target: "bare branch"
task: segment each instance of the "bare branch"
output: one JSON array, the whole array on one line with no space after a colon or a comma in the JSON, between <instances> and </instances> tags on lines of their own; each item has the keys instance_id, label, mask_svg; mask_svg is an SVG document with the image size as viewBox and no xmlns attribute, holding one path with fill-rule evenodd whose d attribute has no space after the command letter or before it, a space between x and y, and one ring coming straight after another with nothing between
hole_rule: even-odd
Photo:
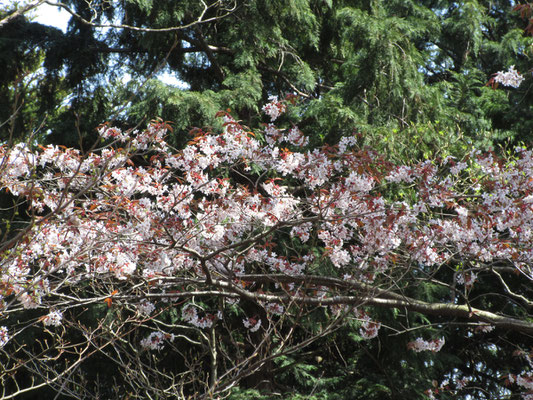
<instances>
[{"instance_id":1,"label":"bare branch","mask_svg":"<svg viewBox=\"0 0 533 400\"><path fill-rule=\"evenodd\" d=\"M195 21L183 25L165 28L146 28L133 26L125 24L102 24L93 22L84 18L78 14L67 5L60 2L53 2L49 0L43 0L39 3L43 2L49 5L62 8L72 15L76 19L86 25L96 28L103 28L124 29L139 32L172 32L185 30L194 26L211 22L222 19L232 14L235 10L237 6L235 4L230 8L225 9L225 13L217 16L204 19L206 12L220 3L218 0L208 6L204 3L204 7L201 13Z\"/></svg>"}]
</instances>

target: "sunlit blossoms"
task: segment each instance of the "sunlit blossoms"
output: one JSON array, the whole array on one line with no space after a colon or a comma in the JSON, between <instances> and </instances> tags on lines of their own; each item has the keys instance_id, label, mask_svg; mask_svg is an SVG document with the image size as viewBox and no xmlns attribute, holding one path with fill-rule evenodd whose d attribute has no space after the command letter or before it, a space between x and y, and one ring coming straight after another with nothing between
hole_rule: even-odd
<instances>
[{"instance_id":1,"label":"sunlit blossoms","mask_svg":"<svg viewBox=\"0 0 533 400\"><path fill-rule=\"evenodd\" d=\"M414 341L408 343L408 348L416 352L427 351L436 352L440 351L443 346L446 340L443 338L436 339L427 341L419 337Z\"/></svg>"},{"instance_id":2,"label":"sunlit blossoms","mask_svg":"<svg viewBox=\"0 0 533 400\"><path fill-rule=\"evenodd\" d=\"M495 83L500 83L505 86L509 86L514 88L518 88L525 79L522 75L520 75L513 65L510 66L508 71L505 72L501 71L497 72L493 79Z\"/></svg>"},{"instance_id":3,"label":"sunlit blossoms","mask_svg":"<svg viewBox=\"0 0 533 400\"><path fill-rule=\"evenodd\" d=\"M471 152L462 159L427 160L406 165L393 164L367 148L359 148L354 137L343 137L339 144L310 149L307 137L296 125L279 127L269 123L258 136L226 113L219 113L223 127L218 132L195 130L188 144L177 152L165 142L166 123L154 120L145 130L126 132L106 126L100 129L105 142L91 153L49 145L35 150L26 145L0 148L0 187L26 210L27 224L15 232L20 236L6 245L0 267L1 309L49 309L49 314L40 319L44 325L71 328L79 322L66 320L81 307L95 307L109 325L104 331L137 338L144 349L166 352L165 342L195 334L190 343L204 348L220 330L239 331L251 339L267 334L284 344L286 328L304 313L322 313L332 320L354 320L350 310L377 307L410 311L468 321L481 334L500 327L533 333L530 322L501 316L499 309L478 310L468 304L468 295L481 281L501 267L501 280L511 278L525 287L533 280L533 152L520 148L500 159L493 153ZM454 299L431 304L415 289L420 281L434 278ZM372 340L386 326L363 311L355 311L360 337ZM444 338L426 341L420 337L406 346L414 351L438 352L444 344ZM274 121L286 110L287 101L274 99L263 110ZM0 346L18 337L7 322L0 330ZM119 318L127 329L119 330ZM527 374L519 382L527 383Z\"/></svg>"},{"instance_id":4,"label":"sunlit blossoms","mask_svg":"<svg viewBox=\"0 0 533 400\"><path fill-rule=\"evenodd\" d=\"M1 326L0 329L0 348L4 347L6 345L10 338L9 335L7 328L5 326Z\"/></svg>"},{"instance_id":5,"label":"sunlit blossoms","mask_svg":"<svg viewBox=\"0 0 533 400\"><path fill-rule=\"evenodd\" d=\"M283 102L278 101L278 97L276 96L272 96L269 98L270 102L264 106L263 107L262 109L264 113L270 117L271 121L275 121L279 116L285 112L286 108L286 104Z\"/></svg>"},{"instance_id":6,"label":"sunlit blossoms","mask_svg":"<svg viewBox=\"0 0 533 400\"><path fill-rule=\"evenodd\" d=\"M50 313L45 316L42 320L45 326L60 326L63 316L62 312L58 311L51 311Z\"/></svg>"}]
</instances>

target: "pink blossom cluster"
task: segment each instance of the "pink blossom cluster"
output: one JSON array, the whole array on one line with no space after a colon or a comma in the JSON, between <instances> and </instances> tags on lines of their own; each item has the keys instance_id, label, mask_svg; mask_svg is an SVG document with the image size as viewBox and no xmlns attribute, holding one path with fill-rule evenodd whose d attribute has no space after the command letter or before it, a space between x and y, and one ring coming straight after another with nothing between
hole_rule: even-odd
<instances>
[{"instance_id":1,"label":"pink blossom cluster","mask_svg":"<svg viewBox=\"0 0 533 400\"><path fill-rule=\"evenodd\" d=\"M261 326L261 319L254 317L249 317L251 318L247 318L243 319L243 325L251 332L257 332Z\"/></svg>"},{"instance_id":2,"label":"pink blossom cluster","mask_svg":"<svg viewBox=\"0 0 533 400\"><path fill-rule=\"evenodd\" d=\"M0 348L4 347L8 342L10 340L10 336L9 335L8 330L5 326L1 326L0 329Z\"/></svg>"},{"instance_id":3,"label":"pink blossom cluster","mask_svg":"<svg viewBox=\"0 0 533 400\"><path fill-rule=\"evenodd\" d=\"M265 105L264 105L262 109L264 113L270 117L271 121L275 121L280 115L284 113L286 109L286 105L283 101L279 101L277 96L270 96L269 98L270 102Z\"/></svg>"},{"instance_id":4,"label":"pink blossom cluster","mask_svg":"<svg viewBox=\"0 0 533 400\"><path fill-rule=\"evenodd\" d=\"M463 285L467 288L471 288L473 286L477 279L477 274L473 272L462 272L457 275L457 283L461 285Z\"/></svg>"},{"instance_id":5,"label":"pink blossom cluster","mask_svg":"<svg viewBox=\"0 0 533 400\"><path fill-rule=\"evenodd\" d=\"M160 331L156 331L151 333L150 335L140 341L140 345L144 348L150 350L161 350L164 348L164 344L165 340L174 341L174 335L170 334L170 335Z\"/></svg>"},{"instance_id":6,"label":"pink blossom cluster","mask_svg":"<svg viewBox=\"0 0 533 400\"><path fill-rule=\"evenodd\" d=\"M443 393L447 393L447 395L456 395L458 391L466 387L472 378L468 376L465 376L459 379L455 378L451 383L449 379L444 379L440 384L436 381L433 382L434 387L425 391L425 394L431 399L436 400L438 395Z\"/></svg>"},{"instance_id":7,"label":"pink blossom cluster","mask_svg":"<svg viewBox=\"0 0 533 400\"><path fill-rule=\"evenodd\" d=\"M51 311L50 313L45 316L44 316L42 320L45 326L60 326L62 322L63 315L61 311Z\"/></svg>"},{"instance_id":8,"label":"pink blossom cluster","mask_svg":"<svg viewBox=\"0 0 533 400\"><path fill-rule=\"evenodd\" d=\"M143 315L148 316L156 309L155 305L152 302L145 300L143 301L137 305L137 309L140 314Z\"/></svg>"},{"instance_id":9,"label":"pink blossom cluster","mask_svg":"<svg viewBox=\"0 0 533 400\"><path fill-rule=\"evenodd\" d=\"M220 311L216 314L205 313L205 315L201 317L198 315L198 311L197 307L190 303L182 308L182 319L192 325L199 328L203 329L212 327L216 320L222 318L222 314Z\"/></svg>"},{"instance_id":10,"label":"pink blossom cluster","mask_svg":"<svg viewBox=\"0 0 533 400\"><path fill-rule=\"evenodd\" d=\"M283 305L276 303L267 303L265 306L265 310L269 313L273 315L281 315L284 313L284 309Z\"/></svg>"},{"instance_id":11,"label":"pink blossom cluster","mask_svg":"<svg viewBox=\"0 0 533 400\"><path fill-rule=\"evenodd\" d=\"M0 294L27 308L41 307L57 294L57 288L74 286L87 280L110 279L125 285L131 281L146 283L151 293L172 299L173 282L186 282L195 285L217 285L231 291L232 300L244 290L255 291L260 287L242 279L244 275L261 273L298 278L324 264L336 280L348 275L353 282L384 283L397 272L408 273L415 267L429 275L441 266L472 265L470 276L481 276L488 266L504 263L517 271L519 279L530 282L533 278L533 158L531 150L518 149L507 162L490 153L473 152L458 163L450 159L401 165L391 164L372 151L355 149L356 139L344 137L339 145L305 150L298 130L292 128L288 148L277 145L284 140L281 128L269 127L280 139L263 141L224 112L220 114L225 126L221 132L198 131L185 148L175 152L165 141L166 123L154 121L144 131L123 133L113 128L102 128L104 137L112 143L87 154L51 145L34 150L28 145L0 146L0 187L25 203L34 222L23 232L15 251L7 249L0 268ZM300 296L321 301L334 297L336 292L322 283L302 285L280 281L266 289L273 295ZM205 313L191 303L182 307L182 320L199 328L210 328L223 314ZM444 344L440 340L427 342L420 339L412 343L412 349L437 351ZM390 187L406 186L412 193L408 200L384 195ZM365 318L360 333L367 338L376 336L380 324ZM276 244L281 238L298 240L302 250L289 252ZM245 328L259 330L260 319L244 319ZM151 303L140 303L139 314L149 315L154 311ZM276 117L286 108L273 105L264 111ZM268 305L270 315L284 311Z\"/></svg>"},{"instance_id":12,"label":"pink blossom cluster","mask_svg":"<svg viewBox=\"0 0 533 400\"><path fill-rule=\"evenodd\" d=\"M362 310L356 309L355 313L358 319L358 320L362 321L362 325L360 329L360 333L363 338L368 340L374 338L378 336L378 332L381 327L381 323L377 321L373 321L367 313Z\"/></svg>"},{"instance_id":13,"label":"pink blossom cluster","mask_svg":"<svg viewBox=\"0 0 533 400\"><path fill-rule=\"evenodd\" d=\"M525 400L529 400L533 399L533 372L525 372L519 375L509 374L509 379L508 377L510 383L515 383L528 391L522 394L522 398Z\"/></svg>"},{"instance_id":14,"label":"pink blossom cluster","mask_svg":"<svg viewBox=\"0 0 533 400\"><path fill-rule=\"evenodd\" d=\"M445 339L443 338L436 339L427 341L419 337L414 342L409 342L407 347L412 350L416 352L426 351L439 352L445 343Z\"/></svg>"},{"instance_id":15,"label":"pink blossom cluster","mask_svg":"<svg viewBox=\"0 0 533 400\"><path fill-rule=\"evenodd\" d=\"M504 72L505 71L498 71L494 77L494 81L501 84L505 86L509 86L514 88L518 88L525 79L521 74L516 70L514 65L510 66L508 71Z\"/></svg>"}]
</instances>

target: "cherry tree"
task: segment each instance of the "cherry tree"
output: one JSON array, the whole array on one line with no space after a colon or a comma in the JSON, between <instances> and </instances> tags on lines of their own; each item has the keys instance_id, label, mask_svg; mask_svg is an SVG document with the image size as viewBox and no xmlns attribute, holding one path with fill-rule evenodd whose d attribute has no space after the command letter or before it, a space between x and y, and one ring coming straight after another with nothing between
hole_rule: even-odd
<instances>
[{"instance_id":1,"label":"cherry tree","mask_svg":"<svg viewBox=\"0 0 533 400\"><path fill-rule=\"evenodd\" d=\"M222 132L195 130L187 147L175 150L164 141L171 124L153 120L145 130L124 131L104 124L99 128L101 143L86 154L74 149L25 143L0 147L0 179L3 195L12 198L12 220L4 222L4 238L1 246L0 283L2 323L0 329L3 400L45 387L73 397L99 397L86 386L79 365L97 356L117 365L124 378L130 398L152 397L213 398L224 394L280 357L299 351L350 321L359 325L359 336L370 341L399 329L384 326L373 314L376 309L397 309L438 317L441 324L460 323L475 332L513 331L521 335L533 335L532 303L526 288L533 278L533 154L531 149L516 148L505 157L473 150L460 160L453 157L397 166L371 150L359 147L357 136L343 137L338 144L310 150L307 136L295 126L282 128L275 123L291 104L292 98L273 99L262 109L270 121L254 131L234 120L228 111L218 114L225 124ZM498 280L501 291L494 296L504 296L512 303L513 317L497 309L473 307L469 294L479 281L488 277ZM412 338L405 329L405 352L437 352L447 344L444 336ZM425 281L446 289L448 295L437 302L427 302L410 290ZM533 377L527 369L508 378L526 396L533 396ZM310 316L317 322L313 329L301 328ZM439 390L460 390L445 381ZM22 385L18 375L26 373L33 377ZM438 389L429 389L428 395L434 396Z\"/></svg>"}]
</instances>

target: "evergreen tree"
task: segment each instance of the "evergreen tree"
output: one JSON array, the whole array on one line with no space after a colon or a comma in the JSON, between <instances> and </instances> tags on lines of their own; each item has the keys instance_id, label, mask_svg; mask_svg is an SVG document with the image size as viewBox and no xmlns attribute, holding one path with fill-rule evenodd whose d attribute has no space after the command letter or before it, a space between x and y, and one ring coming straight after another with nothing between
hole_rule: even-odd
<instances>
[{"instance_id":1,"label":"evergreen tree","mask_svg":"<svg viewBox=\"0 0 533 400\"><path fill-rule=\"evenodd\" d=\"M528 39L522 34L523 22L510 12L511 1L465 1L459 2L398 0L388 1L269 1L215 2L204 12L202 3L183 1L126 1L112 8L107 3L70 0L62 3L81 18L72 18L67 33L41 27L20 16L1 27L4 58L15 49L41 55L45 72L39 93L26 95L40 106L22 124L18 136L30 129L22 129L48 114L49 141L73 145L79 143L79 136L94 137L94 126L108 119L134 127L142 120L158 117L175 124L175 144L184 144L189 128L214 124L216 110L230 108L244 123L251 124L258 114L257 105L272 95L298 94L301 99L302 128L314 133L314 143L333 142L342 134L358 131L369 145L394 153L394 157L424 157L440 152L444 155L464 150L464 139L485 147L508 137L524 141L529 131L529 95L526 87L511 94L484 86L494 73L515 64L519 71L527 71ZM160 83L155 77L164 70L184 83L186 90ZM4 87L14 87L18 74L4 74ZM128 27L104 30L98 26L111 22ZM132 78L124 85L126 73ZM13 94L5 97L13 104ZM24 35L13 35L23 29Z\"/></svg>"}]
</instances>

